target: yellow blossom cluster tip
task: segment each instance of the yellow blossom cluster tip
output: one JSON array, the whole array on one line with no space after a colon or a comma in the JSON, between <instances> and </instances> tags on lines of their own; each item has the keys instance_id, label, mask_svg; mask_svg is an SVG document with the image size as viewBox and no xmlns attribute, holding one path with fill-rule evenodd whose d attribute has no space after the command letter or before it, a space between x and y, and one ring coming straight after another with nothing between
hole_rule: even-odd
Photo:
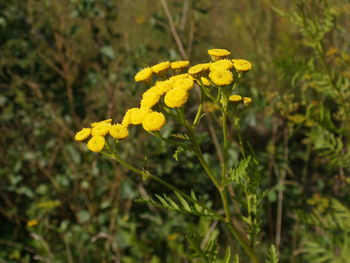
<instances>
[{"instance_id":1,"label":"yellow blossom cluster tip","mask_svg":"<svg viewBox=\"0 0 350 263\"><path fill-rule=\"evenodd\" d=\"M175 70L175 71L179 71L189 66L190 62L189 64L189 61L174 61L176 62L171 62L171 68Z\"/></svg>"},{"instance_id":2,"label":"yellow blossom cluster tip","mask_svg":"<svg viewBox=\"0 0 350 263\"><path fill-rule=\"evenodd\" d=\"M164 61L166 62L162 62L155 65L151 67L153 72L157 74L161 74L165 72L166 70L170 68L171 65L169 61Z\"/></svg>"},{"instance_id":3,"label":"yellow blossom cluster tip","mask_svg":"<svg viewBox=\"0 0 350 263\"><path fill-rule=\"evenodd\" d=\"M117 124L112 124L112 119L109 119L98 122L91 123L91 128L84 128L77 132L75 136L75 141L83 141L89 139L87 143L87 147L90 151L97 152L102 151L105 145L106 141L104 137L109 134L114 138L119 139L127 138L128 134L127 125ZM90 135L91 137L89 140Z\"/></svg>"},{"instance_id":4,"label":"yellow blossom cluster tip","mask_svg":"<svg viewBox=\"0 0 350 263\"><path fill-rule=\"evenodd\" d=\"M229 50L223 49L210 49L209 48L208 53L211 57L213 61L216 61L227 57L230 56L231 52L227 51Z\"/></svg>"},{"instance_id":5,"label":"yellow blossom cluster tip","mask_svg":"<svg viewBox=\"0 0 350 263\"><path fill-rule=\"evenodd\" d=\"M238 72L244 72L248 71L252 69L252 65L251 62L248 61L243 59L234 59L232 60L233 64L233 65Z\"/></svg>"},{"instance_id":6,"label":"yellow blossom cluster tip","mask_svg":"<svg viewBox=\"0 0 350 263\"><path fill-rule=\"evenodd\" d=\"M141 70L136 74L134 78L135 82L146 82L150 80L152 76L153 72L153 70L149 67L147 67Z\"/></svg>"}]
</instances>

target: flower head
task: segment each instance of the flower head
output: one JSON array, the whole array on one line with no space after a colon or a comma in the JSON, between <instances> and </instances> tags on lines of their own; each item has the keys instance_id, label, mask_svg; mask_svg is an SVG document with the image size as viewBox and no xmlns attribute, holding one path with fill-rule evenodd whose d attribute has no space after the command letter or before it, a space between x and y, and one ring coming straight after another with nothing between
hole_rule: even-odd
<instances>
[{"instance_id":1,"label":"flower head","mask_svg":"<svg viewBox=\"0 0 350 263\"><path fill-rule=\"evenodd\" d=\"M132 109L128 109L125 114L124 116L121 124L126 127L127 127L131 124L130 119L131 116L133 112L137 110L139 108L130 108Z\"/></svg>"},{"instance_id":2,"label":"flower head","mask_svg":"<svg viewBox=\"0 0 350 263\"><path fill-rule=\"evenodd\" d=\"M138 125L141 124L146 115L150 112L150 108L136 108L136 110L132 111L131 115L130 116L130 123L134 125Z\"/></svg>"},{"instance_id":3,"label":"flower head","mask_svg":"<svg viewBox=\"0 0 350 263\"><path fill-rule=\"evenodd\" d=\"M98 135L103 136L107 134L108 133L111 126L111 124L109 123L101 123L92 128L91 133L92 136L94 136Z\"/></svg>"},{"instance_id":4,"label":"flower head","mask_svg":"<svg viewBox=\"0 0 350 263\"><path fill-rule=\"evenodd\" d=\"M207 78L205 77L201 77L200 79L201 83L205 86L210 86L211 85L211 81Z\"/></svg>"},{"instance_id":5,"label":"flower head","mask_svg":"<svg viewBox=\"0 0 350 263\"><path fill-rule=\"evenodd\" d=\"M196 77L200 75L209 69L209 67L210 63L201 63L203 64L199 64L192 66L193 67L189 68L188 73L194 77Z\"/></svg>"},{"instance_id":6,"label":"flower head","mask_svg":"<svg viewBox=\"0 0 350 263\"><path fill-rule=\"evenodd\" d=\"M233 80L233 76L231 72L227 70L219 68L216 68L216 69L210 72L209 75L210 78L215 85L222 86L231 84Z\"/></svg>"},{"instance_id":7,"label":"flower head","mask_svg":"<svg viewBox=\"0 0 350 263\"><path fill-rule=\"evenodd\" d=\"M181 88L174 88L169 91L166 94L164 98L164 101L167 106L171 108L178 108L182 106L187 102L189 95L188 91L185 90Z\"/></svg>"},{"instance_id":8,"label":"flower head","mask_svg":"<svg viewBox=\"0 0 350 263\"><path fill-rule=\"evenodd\" d=\"M100 124L105 123L111 123L112 121L112 119L105 119L107 120L98 121L100 122L95 122L91 123L91 127L94 127Z\"/></svg>"},{"instance_id":9,"label":"flower head","mask_svg":"<svg viewBox=\"0 0 350 263\"><path fill-rule=\"evenodd\" d=\"M112 125L109 131L110 135L114 138L117 139L121 139L126 138L129 134L128 130L124 125L120 124L116 124Z\"/></svg>"},{"instance_id":10,"label":"flower head","mask_svg":"<svg viewBox=\"0 0 350 263\"><path fill-rule=\"evenodd\" d=\"M155 104L157 104L160 98L160 96L155 90L151 88L152 89L148 89L145 93L144 91L142 99L140 103L141 108L144 107L152 108Z\"/></svg>"},{"instance_id":11,"label":"flower head","mask_svg":"<svg viewBox=\"0 0 350 263\"><path fill-rule=\"evenodd\" d=\"M185 90L189 90L193 88L194 86L194 81L192 79L185 77L187 78L180 78L174 81L173 87L176 88L181 88Z\"/></svg>"},{"instance_id":12,"label":"flower head","mask_svg":"<svg viewBox=\"0 0 350 263\"><path fill-rule=\"evenodd\" d=\"M91 128L83 128L83 129L76 133L75 138L76 141L82 141L86 139L90 136L91 132Z\"/></svg>"},{"instance_id":13,"label":"flower head","mask_svg":"<svg viewBox=\"0 0 350 263\"><path fill-rule=\"evenodd\" d=\"M221 59L224 58L228 57L231 53L228 50L224 49L210 49L209 48L208 53L211 57L213 61L216 61Z\"/></svg>"},{"instance_id":14,"label":"flower head","mask_svg":"<svg viewBox=\"0 0 350 263\"><path fill-rule=\"evenodd\" d=\"M156 112L152 112L148 113L142 122L142 124L143 128L147 131L159 131L164 125L166 121L164 116L162 113Z\"/></svg>"},{"instance_id":15,"label":"flower head","mask_svg":"<svg viewBox=\"0 0 350 263\"><path fill-rule=\"evenodd\" d=\"M203 105L203 111L206 112L210 113L215 111L219 109L219 106L216 104L212 102L204 102Z\"/></svg>"},{"instance_id":16,"label":"flower head","mask_svg":"<svg viewBox=\"0 0 350 263\"><path fill-rule=\"evenodd\" d=\"M229 97L229 101L234 102L239 102L243 100L242 96L238 95L232 95Z\"/></svg>"},{"instance_id":17,"label":"flower head","mask_svg":"<svg viewBox=\"0 0 350 263\"><path fill-rule=\"evenodd\" d=\"M166 80L162 81L157 81L155 86L152 87L152 91L153 90L161 96L163 95L171 89L172 87L173 82L170 80Z\"/></svg>"},{"instance_id":18,"label":"flower head","mask_svg":"<svg viewBox=\"0 0 350 263\"><path fill-rule=\"evenodd\" d=\"M244 106L248 106L252 103L252 99L249 97L243 97L243 104Z\"/></svg>"},{"instance_id":19,"label":"flower head","mask_svg":"<svg viewBox=\"0 0 350 263\"><path fill-rule=\"evenodd\" d=\"M157 74L161 74L162 73L168 69L169 69L171 64L170 63L169 61L164 61L166 62L162 62L155 65L151 67L153 72Z\"/></svg>"},{"instance_id":20,"label":"flower head","mask_svg":"<svg viewBox=\"0 0 350 263\"><path fill-rule=\"evenodd\" d=\"M212 71L218 68L229 70L233 68L233 64L230 60L226 59L223 59L216 61L212 63L211 63L210 67L209 67L211 71Z\"/></svg>"},{"instance_id":21,"label":"flower head","mask_svg":"<svg viewBox=\"0 0 350 263\"><path fill-rule=\"evenodd\" d=\"M92 136L92 138L88 141L87 146L87 148L91 151L95 152L99 152L104 148L105 142L105 138L103 136L95 135L97 136Z\"/></svg>"},{"instance_id":22,"label":"flower head","mask_svg":"<svg viewBox=\"0 0 350 263\"><path fill-rule=\"evenodd\" d=\"M27 226L30 227L32 227L38 225L39 221L36 219L31 219L33 220L29 220L27 223Z\"/></svg>"},{"instance_id":23,"label":"flower head","mask_svg":"<svg viewBox=\"0 0 350 263\"><path fill-rule=\"evenodd\" d=\"M177 71L181 70L189 66L189 61L174 61L176 62L171 62L171 68Z\"/></svg>"},{"instance_id":24,"label":"flower head","mask_svg":"<svg viewBox=\"0 0 350 263\"><path fill-rule=\"evenodd\" d=\"M248 61L243 59L233 59L232 61L234 66L236 70L240 72L244 72L248 71L252 69L252 65L251 62Z\"/></svg>"},{"instance_id":25,"label":"flower head","mask_svg":"<svg viewBox=\"0 0 350 263\"><path fill-rule=\"evenodd\" d=\"M145 82L149 80L152 76L153 72L151 68L149 67L147 67L141 70L136 74L134 78L135 80L135 82L140 82L144 81Z\"/></svg>"}]
</instances>

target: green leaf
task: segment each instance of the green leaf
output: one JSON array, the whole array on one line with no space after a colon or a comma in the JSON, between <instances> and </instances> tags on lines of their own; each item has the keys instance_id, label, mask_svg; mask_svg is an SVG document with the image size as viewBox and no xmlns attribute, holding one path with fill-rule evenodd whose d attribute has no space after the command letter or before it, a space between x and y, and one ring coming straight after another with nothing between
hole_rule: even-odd
<instances>
[{"instance_id":1,"label":"green leaf","mask_svg":"<svg viewBox=\"0 0 350 263\"><path fill-rule=\"evenodd\" d=\"M269 249L267 258L265 262L266 263L278 263L279 259L278 258L276 249L274 245L271 245L270 249Z\"/></svg>"}]
</instances>

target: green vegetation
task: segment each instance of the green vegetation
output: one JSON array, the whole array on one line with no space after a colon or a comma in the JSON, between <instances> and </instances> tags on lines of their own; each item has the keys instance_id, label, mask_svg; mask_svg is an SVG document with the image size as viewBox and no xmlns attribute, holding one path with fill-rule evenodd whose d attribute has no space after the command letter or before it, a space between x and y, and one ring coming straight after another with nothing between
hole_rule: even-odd
<instances>
[{"instance_id":1,"label":"green vegetation","mask_svg":"<svg viewBox=\"0 0 350 263\"><path fill-rule=\"evenodd\" d=\"M152 262L251 262L250 248L260 262L272 263L283 262L348 262L350 255L350 176L350 32L350 3L346 0L308 0L283 1L257 0L221 1L161 0L157 1L97 0L8 0L0 2L0 144L0 262ZM228 177L222 183L228 190L229 210L222 208L222 198L197 159L196 152L173 146L148 134L140 128L130 129L130 136L118 146L118 156L141 170L145 180L105 156L89 152L85 145L74 141L75 132L95 121L109 118L120 121L126 110L137 105L147 86L134 83L134 76L141 68L167 60L171 61L187 59L193 64L208 61L207 50L211 48L224 48L231 51L233 58L245 58L253 63L253 69L245 74L236 87L237 94L252 97L253 103L240 114L241 141L238 136L239 130L235 119L226 120L227 136L222 135L221 112L210 104L202 105L205 117L201 118L196 130L196 136L205 161L220 179L220 160L227 160ZM186 131L170 119L162 129L162 136L186 141ZM198 98L193 91L186 107L186 117L196 117ZM175 192L153 181L145 170L179 189ZM249 250L238 241L234 231L246 234ZM230 143L223 156L217 151L225 137ZM232 225L224 221L227 214L231 215Z\"/></svg>"}]
</instances>

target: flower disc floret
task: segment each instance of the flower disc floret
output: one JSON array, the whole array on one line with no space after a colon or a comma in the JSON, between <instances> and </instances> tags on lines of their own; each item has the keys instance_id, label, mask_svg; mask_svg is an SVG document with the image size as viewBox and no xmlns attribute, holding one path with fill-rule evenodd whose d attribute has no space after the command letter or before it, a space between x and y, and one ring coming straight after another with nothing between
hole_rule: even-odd
<instances>
[{"instance_id":1,"label":"flower disc floret","mask_svg":"<svg viewBox=\"0 0 350 263\"><path fill-rule=\"evenodd\" d=\"M120 124L115 124L113 125L112 125L109 132L112 137L116 139L122 139L126 138L129 134L128 130L124 125Z\"/></svg>"},{"instance_id":2,"label":"flower disc floret","mask_svg":"<svg viewBox=\"0 0 350 263\"><path fill-rule=\"evenodd\" d=\"M91 132L91 128L83 128L83 129L76 133L75 138L76 141L82 141L86 139L90 136Z\"/></svg>"},{"instance_id":3,"label":"flower disc floret","mask_svg":"<svg viewBox=\"0 0 350 263\"><path fill-rule=\"evenodd\" d=\"M151 88L144 92L143 95L142 99L140 103L141 108L146 107L150 108L152 107L159 102L160 98L160 94L156 93L157 92L153 89Z\"/></svg>"},{"instance_id":4,"label":"flower disc floret","mask_svg":"<svg viewBox=\"0 0 350 263\"><path fill-rule=\"evenodd\" d=\"M150 108L138 108L132 112L130 116L130 123L134 125L138 125L141 124L146 115L150 112Z\"/></svg>"},{"instance_id":5,"label":"flower disc floret","mask_svg":"<svg viewBox=\"0 0 350 263\"><path fill-rule=\"evenodd\" d=\"M153 66L152 67L153 72L157 74L159 74L170 68L170 64L171 65L169 61L164 61L166 62L162 62L157 64Z\"/></svg>"},{"instance_id":6,"label":"flower disc floret","mask_svg":"<svg viewBox=\"0 0 350 263\"><path fill-rule=\"evenodd\" d=\"M216 70L214 69L220 68L224 69L229 70L233 68L233 64L230 60L226 59L222 59L220 60L219 60L210 64L210 67L209 67L211 71Z\"/></svg>"},{"instance_id":7,"label":"flower disc floret","mask_svg":"<svg viewBox=\"0 0 350 263\"><path fill-rule=\"evenodd\" d=\"M175 62L171 62L171 68L175 70L180 70L185 68L189 66L189 61L173 61Z\"/></svg>"},{"instance_id":8,"label":"flower disc floret","mask_svg":"<svg viewBox=\"0 0 350 263\"><path fill-rule=\"evenodd\" d=\"M192 79L188 78L181 78L176 80L175 79L173 86L175 88L181 88L185 90L191 90L194 86L194 81Z\"/></svg>"},{"instance_id":9,"label":"flower disc floret","mask_svg":"<svg viewBox=\"0 0 350 263\"><path fill-rule=\"evenodd\" d=\"M178 108L182 106L187 102L189 95L188 91L185 90L181 88L174 88L167 92L164 98L164 101L167 106L171 108Z\"/></svg>"},{"instance_id":10,"label":"flower disc floret","mask_svg":"<svg viewBox=\"0 0 350 263\"><path fill-rule=\"evenodd\" d=\"M233 75L230 71L223 69L219 69L219 68L214 70L209 73L209 76L213 83L218 86L222 86L231 84L233 80Z\"/></svg>"},{"instance_id":11,"label":"flower disc floret","mask_svg":"<svg viewBox=\"0 0 350 263\"><path fill-rule=\"evenodd\" d=\"M99 152L104 148L105 142L105 138L102 136L96 135L98 136L92 136L92 138L88 141L87 146L87 148L91 151L95 152Z\"/></svg>"},{"instance_id":12,"label":"flower disc floret","mask_svg":"<svg viewBox=\"0 0 350 263\"><path fill-rule=\"evenodd\" d=\"M141 70L136 74L134 78L136 82L148 81L152 76L153 72L151 68L149 67L147 67Z\"/></svg>"},{"instance_id":13,"label":"flower disc floret","mask_svg":"<svg viewBox=\"0 0 350 263\"><path fill-rule=\"evenodd\" d=\"M93 127L91 132L92 136L98 136L96 135L102 136L106 135L108 133L111 126L111 124L109 123L101 123L99 124L94 127Z\"/></svg>"},{"instance_id":14,"label":"flower disc floret","mask_svg":"<svg viewBox=\"0 0 350 263\"><path fill-rule=\"evenodd\" d=\"M143 128L147 131L151 131L151 132L155 131L159 131L164 125L166 121L166 120L163 114L158 112L151 112L149 113L148 113L142 122L142 124Z\"/></svg>"},{"instance_id":15,"label":"flower disc floret","mask_svg":"<svg viewBox=\"0 0 350 263\"><path fill-rule=\"evenodd\" d=\"M251 62L248 61L243 59L233 59L232 61L234 66L236 70L240 72L244 72L248 71L252 69L252 65Z\"/></svg>"},{"instance_id":16,"label":"flower disc floret","mask_svg":"<svg viewBox=\"0 0 350 263\"><path fill-rule=\"evenodd\" d=\"M232 95L229 97L229 101L234 102L239 102L243 100L242 96L238 95Z\"/></svg>"},{"instance_id":17,"label":"flower disc floret","mask_svg":"<svg viewBox=\"0 0 350 263\"><path fill-rule=\"evenodd\" d=\"M210 49L209 48L208 53L211 57L213 61L216 61L221 59L224 58L228 57L228 56L232 53L225 49Z\"/></svg>"}]
</instances>

